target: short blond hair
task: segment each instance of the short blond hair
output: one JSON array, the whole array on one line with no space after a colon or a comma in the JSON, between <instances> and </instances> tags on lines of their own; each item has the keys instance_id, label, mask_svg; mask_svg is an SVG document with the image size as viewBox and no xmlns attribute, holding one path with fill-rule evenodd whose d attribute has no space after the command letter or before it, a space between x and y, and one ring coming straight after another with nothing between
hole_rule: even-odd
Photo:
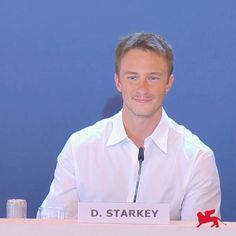
<instances>
[{"instance_id":1,"label":"short blond hair","mask_svg":"<svg viewBox=\"0 0 236 236\"><path fill-rule=\"evenodd\" d=\"M155 52L159 55L163 56L166 60L168 64L168 68L169 74L170 76L173 72L173 62L174 60L172 47L170 45L163 37L154 33L149 33L141 32L139 33L135 33L127 35L123 37L122 37L118 44L116 49L115 60L115 71L118 75L119 74L120 68L120 64L123 57L126 53L132 49L138 49L147 50Z\"/></svg>"}]
</instances>

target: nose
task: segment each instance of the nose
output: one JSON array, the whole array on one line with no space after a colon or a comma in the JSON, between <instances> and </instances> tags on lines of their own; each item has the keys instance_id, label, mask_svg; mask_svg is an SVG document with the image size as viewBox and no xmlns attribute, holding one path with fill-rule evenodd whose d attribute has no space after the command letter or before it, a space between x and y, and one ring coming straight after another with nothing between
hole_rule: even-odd
<instances>
[{"instance_id":1,"label":"nose","mask_svg":"<svg viewBox=\"0 0 236 236\"><path fill-rule=\"evenodd\" d=\"M140 92L145 92L143 93L147 92L149 87L148 82L146 78L141 78L143 79L140 79L138 86L139 93Z\"/></svg>"}]
</instances>

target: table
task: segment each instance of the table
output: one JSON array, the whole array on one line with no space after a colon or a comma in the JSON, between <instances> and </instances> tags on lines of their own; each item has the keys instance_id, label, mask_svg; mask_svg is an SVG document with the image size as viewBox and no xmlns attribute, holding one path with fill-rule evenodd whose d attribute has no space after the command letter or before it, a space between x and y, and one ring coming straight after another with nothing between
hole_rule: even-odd
<instances>
[{"instance_id":1,"label":"table","mask_svg":"<svg viewBox=\"0 0 236 236\"><path fill-rule=\"evenodd\" d=\"M113 236L124 235L133 236L131 235L139 236L143 235L148 236L156 236L158 235L165 236L236 236L236 222L224 222L227 224L226 226L220 223L220 228L211 228L209 223L197 228L197 222L179 221L173 221L168 225L149 225L127 224L92 224L80 223L76 220L50 220L28 219L0 219L0 236L14 236L18 235L29 236L48 236L46 235L55 236L80 236L78 235L87 236L95 235L98 236Z\"/></svg>"}]
</instances>

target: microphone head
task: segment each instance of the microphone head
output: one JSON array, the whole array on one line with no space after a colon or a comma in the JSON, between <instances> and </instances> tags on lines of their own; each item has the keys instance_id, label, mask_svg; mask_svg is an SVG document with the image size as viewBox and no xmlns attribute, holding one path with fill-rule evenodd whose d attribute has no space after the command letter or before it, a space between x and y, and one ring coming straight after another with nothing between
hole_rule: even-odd
<instances>
[{"instance_id":1,"label":"microphone head","mask_svg":"<svg viewBox=\"0 0 236 236\"><path fill-rule=\"evenodd\" d=\"M142 147L139 148L138 157L138 161L143 161L144 159L144 148Z\"/></svg>"}]
</instances>

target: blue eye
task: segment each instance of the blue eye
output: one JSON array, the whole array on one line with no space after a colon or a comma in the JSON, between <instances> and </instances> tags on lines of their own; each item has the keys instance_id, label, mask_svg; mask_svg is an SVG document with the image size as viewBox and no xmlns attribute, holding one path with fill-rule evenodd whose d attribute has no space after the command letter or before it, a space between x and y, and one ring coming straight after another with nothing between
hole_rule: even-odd
<instances>
[{"instance_id":1,"label":"blue eye","mask_svg":"<svg viewBox=\"0 0 236 236\"><path fill-rule=\"evenodd\" d=\"M130 80L136 80L137 78L137 76L128 76L127 78Z\"/></svg>"},{"instance_id":2,"label":"blue eye","mask_svg":"<svg viewBox=\"0 0 236 236\"><path fill-rule=\"evenodd\" d=\"M152 77L148 77L148 80L153 81L161 79L160 78L156 76L150 76Z\"/></svg>"}]
</instances>

